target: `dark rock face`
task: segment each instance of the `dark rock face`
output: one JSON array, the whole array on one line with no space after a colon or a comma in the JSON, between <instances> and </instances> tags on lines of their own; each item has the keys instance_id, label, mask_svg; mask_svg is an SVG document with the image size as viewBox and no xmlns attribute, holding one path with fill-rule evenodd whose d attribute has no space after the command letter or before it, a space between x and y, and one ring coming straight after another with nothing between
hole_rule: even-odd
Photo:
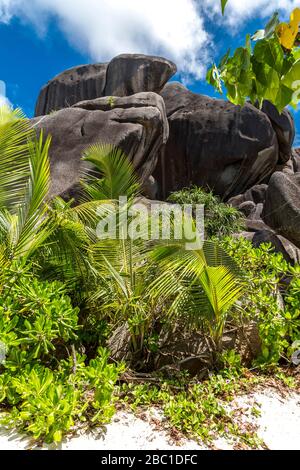
<instances>
[{"instance_id":1,"label":"dark rock face","mask_svg":"<svg viewBox=\"0 0 300 470\"><path fill-rule=\"evenodd\" d=\"M262 243L271 243L274 247L276 252L282 253L284 257L287 262L293 264L300 263L300 249L295 246L295 245L285 238L277 234L271 230L263 230L255 233L252 239L252 243L255 247L259 247Z\"/></svg>"},{"instance_id":2,"label":"dark rock face","mask_svg":"<svg viewBox=\"0 0 300 470\"><path fill-rule=\"evenodd\" d=\"M289 110L285 109L280 115L279 113L274 105L268 101L265 101L263 105L262 110L269 118L272 124L277 136L279 145L279 163L282 164L286 163L291 157L292 153L292 146L294 141L295 135L295 127L294 120Z\"/></svg>"},{"instance_id":3,"label":"dark rock face","mask_svg":"<svg viewBox=\"0 0 300 470\"><path fill-rule=\"evenodd\" d=\"M299 172L300 174L300 149L294 149L293 152L292 157L294 172L297 173Z\"/></svg>"},{"instance_id":4,"label":"dark rock face","mask_svg":"<svg viewBox=\"0 0 300 470\"><path fill-rule=\"evenodd\" d=\"M242 194L234 197L229 200L229 204L243 212L246 218L245 225L247 231L234 235L245 238L251 242L255 248L264 243L271 243L275 251L283 254L285 260L292 264L300 264L300 248L290 241L295 235L291 234L291 229L285 231L284 227L288 217L292 217L287 227L294 227L295 216L297 209L294 209L294 214L289 208L287 216L285 216L285 209L287 202L283 202L284 206L280 207L281 202L278 200L283 196L278 196L277 179L288 178L284 173L275 173L270 181L270 186L264 185L259 185L254 187ZM293 228L292 230L297 232L298 228ZM286 180L285 184L290 185ZM285 232L285 236L281 235ZM280 184L281 188L284 185ZM276 205L278 210L275 210ZM275 198L272 197L276 194Z\"/></svg>"},{"instance_id":5,"label":"dark rock face","mask_svg":"<svg viewBox=\"0 0 300 470\"><path fill-rule=\"evenodd\" d=\"M256 206L255 203L249 200L249 201L244 202L239 205L239 209L246 217L250 218L254 214L256 210Z\"/></svg>"},{"instance_id":6,"label":"dark rock face","mask_svg":"<svg viewBox=\"0 0 300 470\"><path fill-rule=\"evenodd\" d=\"M176 72L177 68L173 63L163 58L152 56L147 56L135 54L124 54L115 58L109 63L79 66L66 71L60 74L46 84L42 89L36 105L35 116L40 116L48 114L52 111L56 111L73 105L84 100L92 100L100 97L111 96L123 97L128 96L142 92L154 92L159 93L167 82Z\"/></svg>"},{"instance_id":7,"label":"dark rock face","mask_svg":"<svg viewBox=\"0 0 300 470\"><path fill-rule=\"evenodd\" d=\"M298 247L300 247L300 174L289 175L279 172L275 172L270 181L266 195L266 201L264 206L263 217L264 221L272 228L292 242Z\"/></svg>"},{"instance_id":8,"label":"dark rock face","mask_svg":"<svg viewBox=\"0 0 300 470\"><path fill-rule=\"evenodd\" d=\"M104 96L117 96L121 97L128 96L141 92L151 92L160 93L164 86L172 76L176 73L177 69L176 65L166 59L159 57L134 54L134 55L123 54L113 59L108 66Z\"/></svg>"},{"instance_id":9,"label":"dark rock face","mask_svg":"<svg viewBox=\"0 0 300 470\"><path fill-rule=\"evenodd\" d=\"M234 197L229 200L228 203L234 207L239 208L239 207L242 203L250 201L256 204L264 203L265 201L266 193L268 186L267 184L263 184L259 185L254 186L243 194Z\"/></svg>"},{"instance_id":10,"label":"dark rock face","mask_svg":"<svg viewBox=\"0 0 300 470\"><path fill-rule=\"evenodd\" d=\"M154 175L163 189L164 196L172 192L194 184L210 188L225 199L241 193L255 185L262 182L274 172L278 159L278 141L270 121L266 115L249 104L241 108L222 100L218 100L192 93L179 83L171 83L166 85L161 94L165 101L170 128L170 137L166 147L164 160L160 162Z\"/></svg>"},{"instance_id":11,"label":"dark rock face","mask_svg":"<svg viewBox=\"0 0 300 470\"><path fill-rule=\"evenodd\" d=\"M108 98L102 98L91 101L79 103L74 107L64 109L50 115L33 119L32 124L38 131L44 129L46 135L52 134L52 143L50 152L52 184L51 195L60 195L67 198L77 196L80 174L84 164L81 159L84 150L94 143L106 143L115 145L124 150L133 163L143 182L147 180L156 166L159 155L168 138L168 123L166 118L164 102L159 95L152 93L142 93L125 98L116 98L113 102Z\"/></svg>"},{"instance_id":12,"label":"dark rock face","mask_svg":"<svg viewBox=\"0 0 300 470\"><path fill-rule=\"evenodd\" d=\"M96 64L92 65L86 65L73 68L65 71L54 78L45 85L41 91L36 105L35 116L42 116L61 109L69 107L82 100L93 99L103 95L106 82L106 73L108 64Z\"/></svg>"}]
</instances>

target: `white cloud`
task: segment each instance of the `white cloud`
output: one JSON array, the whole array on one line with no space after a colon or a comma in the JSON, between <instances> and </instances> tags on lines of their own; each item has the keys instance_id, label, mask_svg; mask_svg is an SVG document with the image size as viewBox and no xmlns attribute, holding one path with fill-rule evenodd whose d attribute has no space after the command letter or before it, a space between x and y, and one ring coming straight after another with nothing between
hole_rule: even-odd
<instances>
[{"instance_id":1,"label":"white cloud","mask_svg":"<svg viewBox=\"0 0 300 470\"><path fill-rule=\"evenodd\" d=\"M255 15L268 16L276 9L290 11L300 0L229 0L226 16L221 25L220 6L220 0L29 0L0 0L0 22L9 22L12 17L16 16L23 20L34 24L40 35L46 34L48 20L55 15L57 23L73 46L89 54L93 61L105 61L120 53L130 53L134 52L163 55L175 61L183 75L192 74L194 78L202 78L212 49L210 37L205 28L204 17L209 17L220 23L220 35L225 24L232 30L243 22Z\"/></svg>"},{"instance_id":2,"label":"white cloud","mask_svg":"<svg viewBox=\"0 0 300 470\"><path fill-rule=\"evenodd\" d=\"M2 95L0 95L0 107L5 105L9 106L10 104L9 100L4 96Z\"/></svg>"},{"instance_id":3,"label":"white cloud","mask_svg":"<svg viewBox=\"0 0 300 470\"><path fill-rule=\"evenodd\" d=\"M0 107L4 105L6 105L10 106L10 103L7 97L6 96L6 87L4 82L0 80Z\"/></svg>"},{"instance_id":4,"label":"white cloud","mask_svg":"<svg viewBox=\"0 0 300 470\"><path fill-rule=\"evenodd\" d=\"M242 24L254 18L269 18L276 11L278 11L285 15L287 20L291 11L295 8L299 6L299 0L229 0L228 5L227 3L225 18L222 18L222 25L226 24L228 29L234 34L240 28ZM204 0L204 8L206 8L208 13L211 17L219 17L219 21L221 19L220 15L219 0Z\"/></svg>"},{"instance_id":5,"label":"white cloud","mask_svg":"<svg viewBox=\"0 0 300 470\"><path fill-rule=\"evenodd\" d=\"M24 21L29 21L35 25L40 35L47 31L47 20L54 14L58 23L72 45L81 50L88 53L93 61L105 61L120 53L140 53L164 55L176 62L183 74L191 73L200 78L204 72L204 64L202 58L206 56L205 47L209 40L209 36L205 30L202 18L197 11L197 6L193 0L29 0L0 0L0 21L8 21L12 16L17 16Z\"/></svg>"}]
</instances>

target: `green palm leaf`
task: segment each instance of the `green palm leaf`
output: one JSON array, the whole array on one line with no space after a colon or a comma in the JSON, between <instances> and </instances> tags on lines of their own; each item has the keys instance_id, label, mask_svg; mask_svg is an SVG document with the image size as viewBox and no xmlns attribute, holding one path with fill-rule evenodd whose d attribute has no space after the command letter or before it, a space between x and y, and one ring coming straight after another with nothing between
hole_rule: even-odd
<instances>
[{"instance_id":1,"label":"green palm leaf","mask_svg":"<svg viewBox=\"0 0 300 470\"><path fill-rule=\"evenodd\" d=\"M27 141L34 135L28 121L19 109L12 111L8 106L1 106L0 109L0 196L0 208L5 207L9 209L20 202L20 198L26 184L29 173L29 155Z\"/></svg>"},{"instance_id":2,"label":"green palm leaf","mask_svg":"<svg viewBox=\"0 0 300 470\"><path fill-rule=\"evenodd\" d=\"M48 222L46 215L47 207L46 200L50 187L50 165L48 156L48 152L51 140L48 136L44 144L42 133L38 139L34 139L27 143L29 155L29 176L22 193L22 201L16 208L14 223L11 224L9 238L13 257L29 257L48 237L54 228Z\"/></svg>"},{"instance_id":3,"label":"green palm leaf","mask_svg":"<svg viewBox=\"0 0 300 470\"><path fill-rule=\"evenodd\" d=\"M97 173L89 171L85 171L84 178L88 182L84 183L84 196L85 200L116 200L121 196L126 196L130 198L137 195L139 191L139 185L138 178L131 163L126 155L119 149L110 145L97 144L89 148L84 155L83 160L92 164L96 169Z\"/></svg>"}]
</instances>

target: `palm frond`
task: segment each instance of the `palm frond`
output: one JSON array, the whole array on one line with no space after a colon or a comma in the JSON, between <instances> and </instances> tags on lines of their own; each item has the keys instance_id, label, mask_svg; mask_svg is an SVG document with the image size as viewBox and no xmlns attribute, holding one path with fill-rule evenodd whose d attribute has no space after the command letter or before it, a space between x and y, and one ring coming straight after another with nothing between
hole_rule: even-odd
<instances>
[{"instance_id":1,"label":"palm frond","mask_svg":"<svg viewBox=\"0 0 300 470\"><path fill-rule=\"evenodd\" d=\"M11 226L10 239L14 258L23 256L28 257L40 246L41 246L51 233L53 228L46 217L46 213L47 209L46 200L50 187L50 164L48 156L48 152L51 141L50 136L44 141L42 132L39 139L34 139L27 143L29 154L29 177L23 191L22 203L17 206L16 215L16 224Z\"/></svg>"},{"instance_id":2,"label":"palm frond","mask_svg":"<svg viewBox=\"0 0 300 470\"><path fill-rule=\"evenodd\" d=\"M210 322L212 327L217 325L217 329L222 329L223 321L228 311L238 299L243 291L244 286L240 270L231 258L215 242L205 242L202 250L189 251L185 249L184 244L171 242L168 246L159 246L153 250L152 257L161 269L161 273L152 283L150 287L151 295L155 300L169 304L169 316L183 316L194 325L202 321Z\"/></svg>"},{"instance_id":3,"label":"palm frond","mask_svg":"<svg viewBox=\"0 0 300 470\"><path fill-rule=\"evenodd\" d=\"M83 184L84 190L84 200L116 200L121 196L125 196L131 198L138 194L140 187L137 176L132 165L127 157L122 150L110 145L97 144L92 146L84 152L83 160L89 162L95 167L97 172L93 175L91 171L85 171Z\"/></svg>"},{"instance_id":4,"label":"palm frond","mask_svg":"<svg viewBox=\"0 0 300 470\"><path fill-rule=\"evenodd\" d=\"M90 277L95 275L94 269L91 263L90 243L91 241L87 228L71 205L72 201L67 203L62 199L58 197L52 200L47 212L48 223L51 227L51 232L43 246L39 251L38 258L43 269L43 275L49 279L56 278L70 282L84 277L87 283Z\"/></svg>"},{"instance_id":5,"label":"palm frond","mask_svg":"<svg viewBox=\"0 0 300 470\"><path fill-rule=\"evenodd\" d=\"M29 159L28 140L32 138L34 134L29 122L19 109L13 110L6 106L1 106L0 109L0 199L0 208L5 207L9 209L20 202L24 188L27 182L27 178L29 174Z\"/></svg>"}]
</instances>

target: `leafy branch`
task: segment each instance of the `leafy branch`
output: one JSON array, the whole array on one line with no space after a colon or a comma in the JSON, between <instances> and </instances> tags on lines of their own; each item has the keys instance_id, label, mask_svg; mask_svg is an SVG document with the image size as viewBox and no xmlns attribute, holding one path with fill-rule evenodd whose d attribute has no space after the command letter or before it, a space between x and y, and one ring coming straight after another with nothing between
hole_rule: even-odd
<instances>
[{"instance_id":1,"label":"leafy branch","mask_svg":"<svg viewBox=\"0 0 300 470\"><path fill-rule=\"evenodd\" d=\"M296 107L300 100L300 56L299 41L300 9L298 8L292 12L289 23L279 23L279 13L275 13L264 29L257 32L253 36L247 35L245 47L238 47L232 56L229 50L222 59L219 65L214 64L207 74L207 80L219 93L223 93L223 85L227 90L227 98L236 105L244 105L248 99L255 105L261 107L265 99L274 104L280 113L289 105Z\"/></svg>"}]
</instances>

